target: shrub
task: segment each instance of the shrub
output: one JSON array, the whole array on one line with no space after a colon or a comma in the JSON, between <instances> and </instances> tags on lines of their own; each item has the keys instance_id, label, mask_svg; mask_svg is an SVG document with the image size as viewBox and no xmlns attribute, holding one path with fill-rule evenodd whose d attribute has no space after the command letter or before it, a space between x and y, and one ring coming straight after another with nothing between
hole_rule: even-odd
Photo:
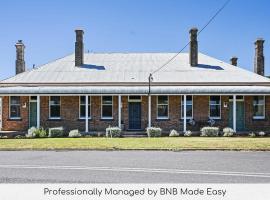
<instances>
[{"instance_id":1,"label":"shrub","mask_svg":"<svg viewBox=\"0 0 270 200\"><path fill-rule=\"evenodd\" d=\"M17 135L13 138L18 139L24 139L26 137L21 135Z\"/></svg>"},{"instance_id":2,"label":"shrub","mask_svg":"<svg viewBox=\"0 0 270 200\"><path fill-rule=\"evenodd\" d=\"M192 136L192 131L189 130L185 132L184 135L185 137L189 137Z\"/></svg>"},{"instance_id":3,"label":"shrub","mask_svg":"<svg viewBox=\"0 0 270 200\"><path fill-rule=\"evenodd\" d=\"M34 130L35 137L40 138L38 137L43 138L44 138L48 136L48 135L45 129L41 128Z\"/></svg>"},{"instance_id":4,"label":"shrub","mask_svg":"<svg viewBox=\"0 0 270 200\"><path fill-rule=\"evenodd\" d=\"M76 138L77 137L81 137L81 135L78 129L74 130L72 130L69 132L69 136L68 137Z\"/></svg>"},{"instance_id":5,"label":"shrub","mask_svg":"<svg viewBox=\"0 0 270 200\"><path fill-rule=\"evenodd\" d=\"M174 129L170 131L169 137L179 137L180 134L175 130Z\"/></svg>"},{"instance_id":6,"label":"shrub","mask_svg":"<svg viewBox=\"0 0 270 200\"><path fill-rule=\"evenodd\" d=\"M7 139L9 137L5 136L0 136L0 139Z\"/></svg>"},{"instance_id":7,"label":"shrub","mask_svg":"<svg viewBox=\"0 0 270 200\"><path fill-rule=\"evenodd\" d=\"M256 137L256 134L254 132L250 132L252 133L249 133L249 137Z\"/></svg>"},{"instance_id":8,"label":"shrub","mask_svg":"<svg viewBox=\"0 0 270 200\"><path fill-rule=\"evenodd\" d=\"M203 127L201 130L201 136L214 137L218 136L219 132L219 128L217 127Z\"/></svg>"},{"instance_id":9,"label":"shrub","mask_svg":"<svg viewBox=\"0 0 270 200\"><path fill-rule=\"evenodd\" d=\"M30 127L32 128L28 129L28 132L25 136L28 138L35 138L36 137L36 133L35 133L37 129L36 127Z\"/></svg>"},{"instance_id":10,"label":"shrub","mask_svg":"<svg viewBox=\"0 0 270 200\"><path fill-rule=\"evenodd\" d=\"M161 137L162 129L158 127L148 127L146 130L148 137Z\"/></svg>"},{"instance_id":11,"label":"shrub","mask_svg":"<svg viewBox=\"0 0 270 200\"><path fill-rule=\"evenodd\" d=\"M257 134L262 137L266 136L266 133L262 131L261 131Z\"/></svg>"},{"instance_id":12,"label":"shrub","mask_svg":"<svg viewBox=\"0 0 270 200\"><path fill-rule=\"evenodd\" d=\"M107 128L106 129L106 137L112 137L110 138L115 137L121 137L121 129L118 127L109 127Z\"/></svg>"},{"instance_id":13,"label":"shrub","mask_svg":"<svg viewBox=\"0 0 270 200\"><path fill-rule=\"evenodd\" d=\"M63 127L58 127L54 128L49 128L49 137L53 137L51 138L58 137L63 137L64 136L64 132Z\"/></svg>"},{"instance_id":14,"label":"shrub","mask_svg":"<svg viewBox=\"0 0 270 200\"><path fill-rule=\"evenodd\" d=\"M233 128L227 127L223 129L223 136L226 137L232 137L235 133L236 132L232 129Z\"/></svg>"}]
</instances>

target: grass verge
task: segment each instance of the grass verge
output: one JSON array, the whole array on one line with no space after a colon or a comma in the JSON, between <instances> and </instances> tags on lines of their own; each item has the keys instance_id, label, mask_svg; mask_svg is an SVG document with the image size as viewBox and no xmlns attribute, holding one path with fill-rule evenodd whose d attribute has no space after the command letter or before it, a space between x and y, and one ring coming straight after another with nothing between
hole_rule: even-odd
<instances>
[{"instance_id":1,"label":"grass verge","mask_svg":"<svg viewBox=\"0 0 270 200\"><path fill-rule=\"evenodd\" d=\"M236 137L228 138L194 137L164 137L160 138L55 138L33 139L0 139L0 150L177 150L245 150L261 150L270 151L270 138L260 138Z\"/></svg>"}]
</instances>

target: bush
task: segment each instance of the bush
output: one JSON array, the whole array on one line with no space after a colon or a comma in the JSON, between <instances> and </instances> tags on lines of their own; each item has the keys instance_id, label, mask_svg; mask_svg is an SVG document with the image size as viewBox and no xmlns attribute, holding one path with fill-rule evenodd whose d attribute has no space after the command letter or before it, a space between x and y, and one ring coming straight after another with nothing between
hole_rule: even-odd
<instances>
[{"instance_id":1,"label":"bush","mask_svg":"<svg viewBox=\"0 0 270 200\"><path fill-rule=\"evenodd\" d=\"M69 132L69 136L68 137L76 138L77 137L81 137L81 135L78 129L74 130L72 130Z\"/></svg>"},{"instance_id":2,"label":"bush","mask_svg":"<svg viewBox=\"0 0 270 200\"><path fill-rule=\"evenodd\" d=\"M0 136L0 139L7 139L9 137L5 136Z\"/></svg>"},{"instance_id":3,"label":"bush","mask_svg":"<svg viewBox=\"0 0 270 200\"><path fill-rule=\"evenodd\" d=\"M49 137L53 137L51 138L58 137L63 137L64 136L64 132L63 127L58 127L54 128L49 128Z\"/></svg>"},{"instance_id":4,"label":"bush","mask_svg":"<svg viewBox=\"0 0 270 200\"><path fill-rule=\"evenodd\" d=\"M26 137L21 135L17 135L13 138L18 139L24 139Z\"/></svg>"},{"instance_id":5,"label":"bush","mask_svg":"<svg viewBox=\"0 0 270 200\"><path fill-rule=\"evenodd\" d=\"M43 138L44 138L48 136L48 135L45 129L41 128L37 129L34 131L35 137L40 138L38 137Z\"/></svg>"},{"instance_id":6,"label":"bush","mask_svg":"<svg viewBox=\"0 0 270 200\"><path fill-rule=\"evenodd\" d=\"M161 137L162 129L158 127L148 127L146 130L148 137Z\"/></svg>"},{"instance_id":7,"label":"bush","mask_svg":"<svg viewBox=\"0 0 270 200\"><path fill-rule=\"evenodd\" d=\"M121 137L121 129L118 127L109 127L107 128L106 129L106 137L112 137L110 138L115 137Z\"/></svg>"},{"instance_id":8,"label":"bush","mask_svg":"<svg viewBox=\"0 0 270 200\"><path fill-rule=\"evenodd\" d=\"M217 127L203 127L201 130L201 136L211 137L215 137L218 136L219 132L219 128Z\"/></svg>"},{"instance_id":9,"label":"bush","mask_svg":"<svg viewBox=\"0 0 270 200\"><path fill-rule=\"evenodd\" d=\"M235 133L236 132L232 129L233 128L227 127L223 129L223 136L226 137L232 137Z\"/></svg>"},{"instance_id":10,"label":"bush","mask_svg":"<svg viewBox=\"0 0 270 200\"><path fill-rule=\"evenodd\" d=\"M185 132L184 135L185 137L189 137L192 136L192 131L189 130Z\"/></svg>"},{"instance_id":11,"label":"bush","mask_svg":"<svg viewBox=\"0 0 270 200\"><path fill-rule=\"evenodd\" d=\"M170 131L169 137L179 137L180 135L177 131L173 129L173 130Z\"/></svg>"},{"instance_id":12,"label":"bush","mask_svg":"<svg viewBox=\"0 0 270 200\"><path fill-rule=\"evenodd\" d=\"M35 133L37 129L36 127L30 127L32 128L28 129L28 132L25 136L28 138L35 138L36 137L36 133Z\"/></svg>"},{"instance_id":13,"label":"bush","mask_svg":"<svg viewBox=\"0 0 270 200\"><path fill-rule=\"evenodd\" d=\"M249 137L256 137L256 134L254 132L250 132L252 133L249 133Z\"/></svg>"},{"instance_id":14,"label":"bush","mask_svg":"<svg viewBox=\"0 0 270 200\"><path fill-rule=\"evenodd\" d=\"M262 137L266 136L266 133L262 131L261 131L257 134Z\"/></svg>"}]
</instances>

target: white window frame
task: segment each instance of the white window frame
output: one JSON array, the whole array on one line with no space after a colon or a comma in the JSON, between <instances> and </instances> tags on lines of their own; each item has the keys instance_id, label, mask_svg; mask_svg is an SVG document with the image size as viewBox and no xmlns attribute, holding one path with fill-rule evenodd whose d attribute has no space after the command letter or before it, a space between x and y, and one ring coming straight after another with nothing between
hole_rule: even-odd
<instances>
[{"instance_id":1,"label":"white window frame","mask_svg":"<svg viewBox=\"0 0 270 200\"><path fill-rule=\"evenodd\" d=\"M157 119L169 119L169 96L167 95L159 95L157 96L156 97L156 109ZM162 105L160 106L164 105L162 106L167 105L168 107L168 115L166 116L159 116L158 110L158 106ZM168 100L168 103L166 104L159 104L158 101L158 97L160 96L167 96Z\"/></svg>"},{"instance_id":2,"label":"white window frame","mask_svg":"<svg viewBox=\"0 0 270 200\"><path fill-rule=\"evenodd\" d=\"M186 119L193 119L193 103L194 105L193 100L193 95L188 95L185 97L191 96L192 98L192 105L191 103L192 107L192 116L190 117L186 116ZM182 111L184 104L183 106L184 102L183 100L182 102L182 97L183 97L185 96L181 96L181 111L180 109L181 114L180 112L181 119L184 119L184 116L182 116ZM187 104L185 105L189 105L191 104ZM184 112L183 113L184 115Z\"/></svg>"},{"instance_id":3,"label":"white window frame","mask_svg":"<svg viewBox=\"0 0 270 200\"><path fill-rule=\"evenodd\" d=\"M223 106L221 106L222 104L222 100L221 95L210 95L209 98L209 111L208 115L209 119L221 119L221 110L222 112L221 108ZM210 114L211 112L210 111L211 105L219 105L220 110L219 108L220 112L219 111L220 115L220 116L211 117ZM220 103L218 104L211 104L211 96L219 96L220 100Z\"/></svg>"},{"instance_id":4,"label":"white window frame","mask_svg":"<svg viewBox=\"0 0 270 200\"><path fill-rule=\"evenodd\" d=\"M60 117L51 117L51 97L57 97L55 96L49 96L49 119L61 119L61 96L56 96L59 97L60 97L60 105L59 103L60 109Z\"/></svg>"},{"instance_id":5,"label":"white window frame","mask_svg":"<svg viewBox=\"0 0 270 200\"><path fill-rule=\"evenodd\" d=\"M256 96L261 97L263 97L264 105L263 103L264 108L263 111L263 116L254 116L253 114L253 119L265 119L265 96L260 95L256 95ZM254 104L254 99L251 101L253 101L252 106L253 104L253 109L254 111L254 106L257 105L261 105L263 104L258 104ZM254 95L253 98L255 97Z\"/></svg>"},{"instance_id":6,"label":"white window frame","mask_svg":"<svg viewBox=\"0 0 270 200\"><path fill-rule=\"evenodd\" d=\"M17 105L18 106L19 105L20 107L20 117L11 117L11 102L11 97L15 97L13 96L9 96L9 119L16 119L14 120L19 119L21 119L21 97L19 97L20 99L20 104L13 104L12 105Z\"/></svg>"},{"instance_id":7,"label":"white window frame","mask_svg":"<svg viewBox=\"0 0 270 200\"><path fill-rule=\"evenodd\" d=\"M105 97L105 96L101 96L101 119L111 119L109 120L113 119L113 112L114 114L113 109L113 97L115 96L111 96L112 98L112 103L110 104L103 104L103 97ZM104 117L103 114L103 105L111 105L112 107L112 116L110 117ZM106 95L106 96L110 96L111 95Z\"/></svg>"},{"instance_id":8,"label":"white window frame","mask_svg":"<svg viewBox=\"0 0 270 200\"><path fill-rule=\"evenodd\" d=\"M85 104L81 104L81 97L84 97L85 99L85 96L79 96L79 119L85 119L85 117L81 117L81 106L84 105L85 107ZM91 98L92 100L91 96L88 96L89 100L88 98L88 105L90 108L90 112L88 114L88 119L91 119L92 117L91 112L92 114L91 102Z\"/></svg>"},{"instance_id":9,"label":"white window frame","mask_svg":"<svg viewBox=\"0 0 270 200\"><path fill-rule=\"evenodd\" d=\"M129 96L128 97L128 102L141 102L142 100L142 96L138 95L131 95ZM141 98L139 99L130 99L130 96L137 96Z\"/></svg>"}]
</instances>

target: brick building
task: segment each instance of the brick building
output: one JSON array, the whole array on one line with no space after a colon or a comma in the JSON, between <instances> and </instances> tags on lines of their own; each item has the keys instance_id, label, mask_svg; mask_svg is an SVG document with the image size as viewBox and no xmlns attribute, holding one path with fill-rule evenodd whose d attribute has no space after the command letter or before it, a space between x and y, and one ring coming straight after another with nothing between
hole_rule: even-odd
<instances>
[{"instance_id":1,"label":"brick building","mask_svg":"<svg viewBox=\"0 0 270 200\"><path fill-rule=\"evenodd\" d=\"M25 47L22 41L16 42L16 76L0 81L0 127L2 131L24 131L33 126L46 128L63 126L66 130L79 129L84 132L104 131L107 126L118 126L127 131L142 131L149 126L159 126L165 131L173 129L180 131L192 130L197 132L202 127L213 123L221 128L230 127L237 131L268 131L270 127L270 80L264 76L264 70L263 39L258 39L255 43L255 53L254 72L249 72L237 66L237 58L233 57L230 64L221 61L198 52L197 29L190 29L190 48L189 53L181 53L167 65L159 71L154 71L173 57L175 53L84 53L83 30L76 30L75 54L64 57L28 71L25 70L24 51Z\"/></svg>"}]
</instances>

